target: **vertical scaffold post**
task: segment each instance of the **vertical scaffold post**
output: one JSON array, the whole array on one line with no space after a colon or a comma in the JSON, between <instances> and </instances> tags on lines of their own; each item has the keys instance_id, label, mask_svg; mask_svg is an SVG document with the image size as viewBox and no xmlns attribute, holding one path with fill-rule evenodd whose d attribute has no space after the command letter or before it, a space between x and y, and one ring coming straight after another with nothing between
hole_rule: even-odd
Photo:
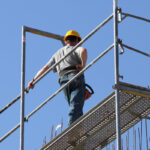
<instances>
[{"instance_id":1,"label":"vertical scaffold post","mask_svg":"<svg viewBox=\"0 0 150 150\"><path fill-rule=\"evenodd\" d=\"M118 87L119 83L119 59L118 44L118 13L117 15L118 7L118 2L117 0L113 0L113 9L114 25L114 58L115 74L115 82L116 88L115 92L116 98L116 130L117 146L117 150L121 150L121 139L120 124L120 110L119 95L119 91Z\"/></svg>"},{"instance_id":2,"label":"vertical scaffold post","mask_svg":"<svg viewBox=\"0 0 150 150\"><path fill-rule=\"evenodd\" d=\"M20 150L24 150L24 101L25 95L24 97L25 83L25 42L26 38L25 29L23 25L22 30L22 54L21 58L22 56L21 61L21 96L20 111Z\"/></svg>"}]
</instances>

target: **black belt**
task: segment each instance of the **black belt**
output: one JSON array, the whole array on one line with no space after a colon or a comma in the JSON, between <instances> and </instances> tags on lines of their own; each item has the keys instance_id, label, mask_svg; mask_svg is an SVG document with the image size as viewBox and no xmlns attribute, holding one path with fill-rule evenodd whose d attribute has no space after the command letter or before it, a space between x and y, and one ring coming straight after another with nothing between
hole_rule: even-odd
<instances>
[{"instance_id":1,"label":"black belt","mask_svg":"<svg viewBox=\"0 0 150 150\"><path fill-rule=\"evenodd\" d=\"M61 76L65 75L67 71L72 70L70 71L74 72L78 73L80 71L77 71L76 66L71 66L64 68L60 73L59 75ZM70 73L72 72L68 72Z\"/></svg>"},{"instance_id":2,"label":"black belt","mask_svg":"<svg viewBox=\"0 0 150 150\"><path fill-rule=\"evenodd\" d=\"M63 71L70 70L76 70L76 66L71 66L64 68Z\"/></svg>"}]
</instances>

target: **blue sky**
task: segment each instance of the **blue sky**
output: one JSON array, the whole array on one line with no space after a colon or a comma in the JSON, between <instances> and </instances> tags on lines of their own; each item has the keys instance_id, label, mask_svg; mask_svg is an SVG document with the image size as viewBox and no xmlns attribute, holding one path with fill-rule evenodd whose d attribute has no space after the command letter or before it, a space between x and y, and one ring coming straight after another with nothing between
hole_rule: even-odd
<instances>
[{"instance_id":1,"label":"blue sky","mask_svg":"<svg viewBox=\"0 0 150 150\"><path fill-rule=\"evenodd\" d=\"M113 12L113 0L107 0L103 1L97 0L92 1L90 0L75 1L69 0L46 0L42 1L30 0L16 0L12 1L4 0L0 2L0 42L1 40L0 49L1 54L0 57L1 71L0 84L0 108L4 107L7 104L20 93L21 73L21 41L22 27L23 25L34 28L57 34L64 35L68 30L73 29L78 31L82 37L84 37ZM50 133L52 124L56 127L60 123L62 118L64 123L64 130L67 126L67 122L68 106L62 93L60 93L51 101L33 116L29 120L29 122L25 124L25 150L37 150L41 148L44 137L49 141ZM114 83L114 54L112 50L84 74L86 77L86 82L92 86L95 92L91 99L86 102L84 108L84 114L113 91L112 86ZM27 33L26 58L26 85L34 76L41 67L46 64L50 57L62 46L61 42L29 33ZM124 76L122 81L146 87L150 86L150 73L149 66L150 60L149 58L134 52L125 49L125 53L119 56L120 62L119 67L120 75ZM149 48L150 30L150 24L142 21L131 18L126 18L123 22L119 24L119 38L123 40L123 43L138 49L150 54ZM27 115L40 104L57 90L59 87L57 74L51 72L35 86L34 90L31 90L25 98L25 114ZM113 43L113 19L100 30L85 43L82 45L88 49L88 63ZM150 19L150 0L127 0L125 1L119 0L118 4L122 11L128 13ZM20 103L19 101L10 108L0 115L0 138L20 121ZM15 150L19 149L19 134L20 130L17 130L4 141L0 145L0 150Z\"/></svg>"}]
</instances>

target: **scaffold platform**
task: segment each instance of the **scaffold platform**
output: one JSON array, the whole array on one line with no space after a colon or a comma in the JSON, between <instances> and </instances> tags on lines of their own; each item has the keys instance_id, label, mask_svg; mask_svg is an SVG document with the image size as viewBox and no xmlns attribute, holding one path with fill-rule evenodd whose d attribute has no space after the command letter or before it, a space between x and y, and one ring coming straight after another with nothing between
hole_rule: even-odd
<instances>
[{"instance_id":1,"label":"scaffold platform","mask_svg":"<svg viewBox=\"0 0 150 150\"><path fill-rule=\"evenodd\" d=\"M115 139L116 137L116 124L115 117L116 119L115 110L115 92L113 92L107 97L98 104L84 115L77 120L72 124L65 130L44 146L40 149L43 150L100 150ZM120 108L121 134L122 134L130 128L136 124L143 118L147 118L150 113L150 89L122 82L119 82L119 90ZM116 88L115 86L112 88Z\"/></svg>"}]
</instances>

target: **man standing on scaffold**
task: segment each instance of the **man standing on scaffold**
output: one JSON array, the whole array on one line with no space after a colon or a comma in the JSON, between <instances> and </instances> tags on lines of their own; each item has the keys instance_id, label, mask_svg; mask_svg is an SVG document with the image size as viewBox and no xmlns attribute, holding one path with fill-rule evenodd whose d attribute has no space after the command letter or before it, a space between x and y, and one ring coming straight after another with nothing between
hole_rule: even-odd
<instances>
[{"instance_id":1,"label":"man standing on scaffold","mask_svg":"<svg viewBox=\"0 0 150 150\"><path fill-rule=\"evenodd\" d=\"M85 95L85 83L84 74L82 74L72 82L66 87L63 90L64 95L69 105L69 115L68 122L69 126L71 124L81 116L83 115L83 110ZM77 49L68 56L62 61L54 68L53 67L54 72L58 72L59 76L59 82L61 86L65 84L70 80L80 71L86 66L87 58L87 51L86 49L82 47L78 47ZM34 80L38 79L41 75L57 62L71 51L74 47L76 45L81 41L81 38L77 31L71 30L67 32L64 38L66 45L57 51L51 58L48 62L36 75L28 84L28 88L34 88L33 84Z\"/></svg>"}]
</instances>

